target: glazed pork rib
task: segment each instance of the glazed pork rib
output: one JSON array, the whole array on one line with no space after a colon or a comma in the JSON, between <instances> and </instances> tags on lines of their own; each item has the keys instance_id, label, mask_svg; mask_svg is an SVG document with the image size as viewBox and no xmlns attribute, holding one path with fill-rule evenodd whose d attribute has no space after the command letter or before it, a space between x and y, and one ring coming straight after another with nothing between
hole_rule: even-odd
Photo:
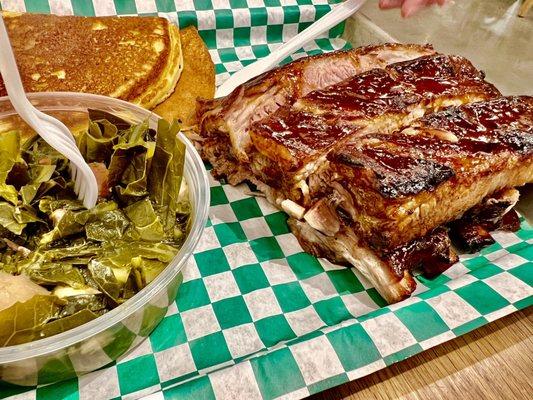
<instances>
[{"instance_id":1,"label":"glazed pork rib","mask_svg":"<svg viewBox=\"0 0 533 400\"><path fill-rule=\"evenodd\" d=\"M214 176L225 176L231 185L250 180L272 202L289 214L289 225L306 251L334 262L350 263L364 275L390 304L409 296L417 286L411 272L419 267L427 275L439 274L458 260L452 242L472 251L492 242L489 231L497 229L518 229L519 220L512 208L519 198L516 187L533 181L533 101L531 97L503 97L467 59L437 54L429 47L410 45L381 45L303 59L277 69L239 87L229 97L199 103L199 146L203 157L212 164Z\"/></svg>"},{"instance_id":2,"label":"glazed pork rib","mask_svg":"<svg viewBox=\"0 0 533 400\"><path fill-rule=\"evenodd\" d=\"M249 177L249 171L246 167L252 147L249 131L250 124L260 120L276 111L280 107L290 105L300 98L315 90L323 88L370 69L381 68L389 64L416 58L435 53L431 46L392 44L385 44L376 46L368 46L346 51L341 51L304 58L268 72L241 86L225 98L200 102L198 109L200 131L202 138L200 149L204 158L212 163L214 173L226 177L230 183L236 184Z\"/></svg>"},{"instance_id":3,"label":"glazed pork rib","mask_svg":"<svg viewBox=\"0 0 533 400\"><path fill-rule=\"evenodd\" d=\"M391 135L372 134L350 140L342 147L329 154L330 167L329 177L333 176L352 194L355 210L350 211L361 230L373 246L394 247L426 234L432 229L454 219L476 205L485 197L504 188L523 185L533 179L533 131L533 97L503 97L490 101L473 103L426 116L402 131Z\"/></svg>"},{"instance_id":4,"label":"glazed pork rib","mask_svg":"<svg viewBox=\"0 0 533 400\"><path fill-rule=\"evenodd\" d=\"M384 298L390 302L398 301L409 295L416 286L410 271L416 267L431 267L430 274L444 270L456 261L456 256L450 246L450 239L442 227L452 222L452 232L462 237L463 243L470 247L488 234L478 229L495 229L510 222L505 217L518 199L518 192L512 188L533 182L533 97L519 97L507 97L455 107L419 119L409 127L390 135L371 134L354 138L328 155L328 171L322 171L332 191L328 196L318 200L306 213L301 220L292 219L289 224L306 249L314 254L352 263L369 279ZM465 234L465 229L475 230L474 241ZM462 222L455 221L463 216Z\"/></svg>"},{"instance_id":5,"label":"glazed pork rib","mask_svg":"<svg viewBox=\"0 0 533 400\"><path fill-rule=\"evenodd\" d=\"M352 77L325 89L312 92L289 107L283 107L263 120L253 124L250 129L251 138L257 152L252 156L251 168L255 176L274 189L274 201L278 203L287 198L303 206L308 206L316 195L315 180L311 175L320 169L327 160L327 153L337 147L342 147L345 141L373 132L390 133L409 124L418 117L447 106L461 104L493 98L500 94L494 86L484 81L484 76L467 60L461 57L436 54L390 65L381 69L374 69Z\"/></svg>"}]
</instances>

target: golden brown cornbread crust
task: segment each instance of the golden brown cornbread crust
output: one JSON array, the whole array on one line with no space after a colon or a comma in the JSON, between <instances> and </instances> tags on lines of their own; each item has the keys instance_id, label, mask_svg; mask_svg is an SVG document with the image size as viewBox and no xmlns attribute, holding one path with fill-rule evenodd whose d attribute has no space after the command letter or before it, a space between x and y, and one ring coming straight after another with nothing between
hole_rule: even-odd
<instances>
[{"instance_id":1,"label":"golden brown cornbread crust","mask_svg":"<svg viewBox=\"0 0 533 400\"><path fill-rule=\"evenodd\" d=\"M179 44L178 30L165 19L157 17L95 17L61 16L34 14L16 14L8 13L5 19L26 91L30 92L51 91L62 91L85 92L112 96L150 108L162 101L171 93L181 71L181 58ZM4 84L0 78L0 95L6 95ZM162 74L170 72L171 78Z\"/></svg>"},{"instance_id":2,"label":"golden brown cornbread crust","mask_svg":"<svg viewBox=\"0 0 533 400\"><path fill-rule=\"evenodd\" d=\"M198 98L207 99L213 99L215 91L215 69L210 55L197 30L193 25L180 30L180 37L183 59L183 70L174 91L169 98L154 108L155 113L168 120L176 118L182 122L182 127L187 128L197 124L196 113L196 102Z\"/></svg>"}]
</instances>

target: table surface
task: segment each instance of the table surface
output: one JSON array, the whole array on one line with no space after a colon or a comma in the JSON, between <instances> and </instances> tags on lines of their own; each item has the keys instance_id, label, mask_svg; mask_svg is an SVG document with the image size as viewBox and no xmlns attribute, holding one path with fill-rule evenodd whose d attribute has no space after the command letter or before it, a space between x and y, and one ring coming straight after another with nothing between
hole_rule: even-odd
<instances>
[{"instance_id":1,"label":"table surface","mask_svg":"<svg viewBox=\"0 0 533 400\"><path fill-rule=\"evenodd\" d=\"M530 399L533 392L533 307L510 315L462 336L360 379L312 396L312 400L407 399L428 400L441 399Z\"/></svg>"}]
</instances>

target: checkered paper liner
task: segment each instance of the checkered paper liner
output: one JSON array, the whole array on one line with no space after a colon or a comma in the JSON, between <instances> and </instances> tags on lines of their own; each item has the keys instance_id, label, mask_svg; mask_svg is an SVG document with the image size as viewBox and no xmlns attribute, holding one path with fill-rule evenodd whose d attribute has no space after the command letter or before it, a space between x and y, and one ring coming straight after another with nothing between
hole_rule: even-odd
<instances>
[{"instance_id":1,"label":"checkered paper liner","mask_svg":"<svg viewBox=\"0 0 533 400\"><path fill-rule=\"evenodd\" d=\"M194 255L184 270L183 282L177 298L156 330L136 348L108 367L64 382L31 388L0 384L0 396L22 399L73 399L138 398L146 396L152 399L196 398L215 399L239 398L248 399L300 398L365 375L469 331L533 303L532 289L533 229L524 221L517 233L499 232L494 234L497 243L476 254L461 256L460 262L435 279L418 278L418 288L412 298L389 307L357 271L332 264L304 253L287 226L285 214L274 208L262 198L252 196L247 186L232 187L211 179L211 206L207 226ZM181 26L196 24L215 61L218 83L246 64L266 54L330 9L326 0L194 0L156 1L0 0L3 9L62 14L99 15L160 14L179 21ZM342 24L293 57L349 47L339 36L343 29Z\"/></svg>"}]
</instances>

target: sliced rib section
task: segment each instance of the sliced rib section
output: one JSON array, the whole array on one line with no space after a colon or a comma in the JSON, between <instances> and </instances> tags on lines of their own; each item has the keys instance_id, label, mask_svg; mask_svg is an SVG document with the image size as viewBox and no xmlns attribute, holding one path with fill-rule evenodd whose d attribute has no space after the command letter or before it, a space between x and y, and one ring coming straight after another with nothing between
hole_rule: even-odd
<instances>
[{"instance_id":1,"label":"sliced rib section","mask_svg":"<svg viewBox=\"0 0 533 400\"><path fill-rule=\"evenodd\" d=\"M512 208L518 199L517 187L533 181L533 98L526 96L503 97L467 59L437 54L429 47L394 45L383 45L304 59L270 72L240 87L226 98L204 103L200 107L202 156L213 164L215 175L225 176L232 185L248 179L272 202L289 214L289 225L306 251L332 261L351 264L365 276L388 302L396 302L410 295L417 288L412 272L418 269L430 277L445 270L459 259L451 242L472 252L493 241L489 231L497 229L518 229L519 220Z\"/></svg>"},{"instance_id":2,"label":"sliced rib section","mask_svg":"<svg viewBox=\"0 0 533 400\"><path fill-rule=\"evenodd\" d=\"M516 215L509 212L518 199L518 192L513 188L533 181L533 97L507 97L450 108L415 121L411 126L391 135L370 134L352 139L328 155L328 170L322 171L322 182L329 182L330 193L313 204L300 221L292 218L290 225L307 251L339 261L349 262L357 268L371 281L382 296L390 302L398 301L409 295L415 287L411 272L420 266L429 276L443 271L457 260L445 227L450 224L453 235L463 247L473 250L490 243L489 230L501 228L518 229Z\"/></svg>"},{"instance_id":3,"label":"sliced rib section","mask_svg":"<svg viewBox=\"0 0 533 400\"><path fill-rule=\"evenodd\" d=\"M333 176L350 194L355 207L350 212L359 232L365 236L370 244L377 247L394 247L426 234L436 227L455 219L479 203L487 196L502 189L523 185L533 179L533 97L503 97L491 101L473 103L429 115L415 122L412 126L392 135L382 135L372 134L348 140L342 148L337 149L328 156L330 163L328 177Z\"/></svg>"},{"instance_id":4,"label":"sliced rib section","mask_svg":"<svg viewBox=\"0 0 533 400\"><path fill-rule=\"evenodd\" d=\"M260 120L275 112L279 107L291 105L300 98L315 90L323 88L365 71L376 68L382 68L392 63L408 60L435 53L431 46L392 44L363 47L351 50L335 52L301 59L268 72L240 86L231 94L224 98L200 102L198 110L200 130L202 141L201 150L205 159L210 161L216 174L226 176L232 184L237 184L249 175L245 164L250 161L249 156L253 150L248 128L252 123Z\"/></svg>"},{"instance_id":5,"label":"sliced rib section","mask_svg":"<svg viewBox=\"0 0 533 400\"><path fill-rule=\"evenodd\" d=\"M311 175L323 167L328 153L336 148L342 148L346 142L373 132L380 135L388 134L408 125L417 118L447 106L494 98L500 94L494 86L484 81L484 76L465 58L454 56L432 55L390 65L382 69L374 69L347 79L323 90L315 91L297 101L293 106L284 108L251 126L251 138L257 152L253 154L251 167L254 174L277 191L278 200L288 198L305 206L311 202L316 190L315 183Z\"/></svg>"}]
</instances>

